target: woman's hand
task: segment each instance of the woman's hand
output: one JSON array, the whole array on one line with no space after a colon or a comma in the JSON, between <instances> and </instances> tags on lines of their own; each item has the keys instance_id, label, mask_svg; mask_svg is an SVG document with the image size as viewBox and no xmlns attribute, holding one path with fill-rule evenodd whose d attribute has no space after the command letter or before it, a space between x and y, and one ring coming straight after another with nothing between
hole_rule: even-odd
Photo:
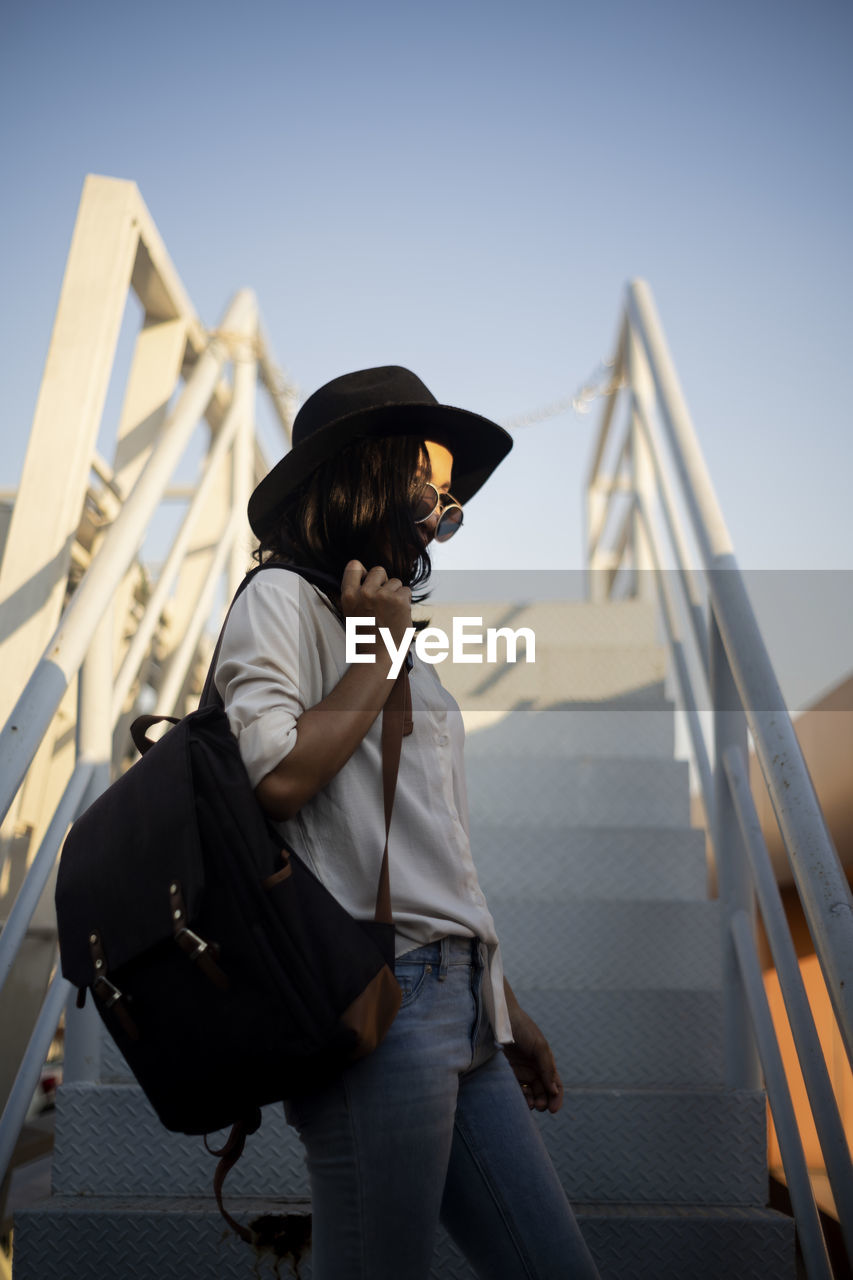
<instances>
[{"instance_id":1,"label":"woman's hand","mask_svg":"<svg viewBox=\"0 0 853 1280\"><path fill-rule=\"evenodd\" d=\"M553 1054L544 1035L532 1018L520 1007L509 985L506 981L505 988L514 1043L503 1046L503 1050L521 1086L531 1110L548 1111L554 1114L560 1110L563 1100L563 1086L559 1076Z\"/></svg>"},{"instance_id":2,"label":"woman's hand","mask_svg":"<svg viewBox=\"0 0 853 1280\"><path fill-rule=\"evenodd\" d=\"M277 821L288 821L342 769L376 720L395 685L388 677L392 661L386 645L378 645L373 662L352 664L332 691L321 702L303 712L296 723L296 743L290 752L258 784L254 792L266 813ZM390 579L380 566L367 571L359 561L353 560L345 567L341 592L341 610L345 616L374 617L378 626L388 627L398 649L411 622L411 591L397 579Z\"/></svg>"},{"instance_id":3,"label":"woman's hand","mask_svg":"<svg viewBox=\"0 0 853 1280\"><path fill-rule=\"evenodd\" d=\"M412 626L411 609L411 590L397 578L389 578L382 566L375 566L368 571L360 561L352 560L345 566L341 589L341 610L345 617L375 617L377 628L384 627L389 630L397 647L401 644L407 629Z\"/></svg>"}]
</instances>

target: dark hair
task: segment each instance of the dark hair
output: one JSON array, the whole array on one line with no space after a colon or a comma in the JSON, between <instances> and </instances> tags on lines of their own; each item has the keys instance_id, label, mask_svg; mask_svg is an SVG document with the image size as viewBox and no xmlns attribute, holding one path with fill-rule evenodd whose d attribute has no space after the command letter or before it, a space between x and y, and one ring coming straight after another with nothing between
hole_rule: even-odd
<instances>
[{"instance_id":1,"label":"dark hair","mask_svg":"<svg viewBox=\"0 0 853 1280\"><path fill-rule=\"evenodd\" d=\"M290 495L273 530L261 541L254 557L260 562L273 558L317 568L340 579L347 561L359 559L368 568L378 565L413 589L426 583L431 571L430 558L413 515L413 507L430 472L429 457L422 439L406 436L392 436L357 440L323 463Z\"/></svg>"}]
</instances>

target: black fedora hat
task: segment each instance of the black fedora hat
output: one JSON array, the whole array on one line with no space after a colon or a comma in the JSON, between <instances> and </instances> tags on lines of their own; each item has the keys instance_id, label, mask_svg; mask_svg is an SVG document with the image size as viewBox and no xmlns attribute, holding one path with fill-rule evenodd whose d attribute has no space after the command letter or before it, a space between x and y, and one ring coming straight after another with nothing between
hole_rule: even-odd
<instances>
[{"instance_id":1,"label":"black fedora hat","mask_svg":"<svg viewBox=\"0 0 853 1280\"><path fill-rule=\"evenodd\" d=\"M478 491L512 447L512 437L502 428L479 414L440 404L419 378L401 366L386 366L348 373L322 386L307 399L294 419L291 449L256 487L248 504L249 523L257 537L263 538L272 530L280 508L290 493L322 463L356 439L397 435L414 436L443 444L454 454L452 493L463 505Z\"/></svg>"}]
</instances>

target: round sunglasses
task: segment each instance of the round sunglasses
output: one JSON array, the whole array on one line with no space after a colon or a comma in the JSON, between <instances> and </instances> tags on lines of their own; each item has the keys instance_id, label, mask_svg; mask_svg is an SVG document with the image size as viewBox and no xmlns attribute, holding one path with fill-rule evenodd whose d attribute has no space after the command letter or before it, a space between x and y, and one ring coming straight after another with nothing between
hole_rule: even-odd
<instances>
[{"instance_id":1,"label":"round sunglasses","mask_svg":"<svg viewBox=\"0 0 853 1280\"><path fill-rule=\"evenodd\" d=\"M426 523L438 509L441 512L434 534L435 540L441 542L448 541L463 524L463 513L461 505L448 493L443 492L430 482L425 482L424 492L415 505L414 512L414 523L419 524Z\"/></svg>"}]
</instances>

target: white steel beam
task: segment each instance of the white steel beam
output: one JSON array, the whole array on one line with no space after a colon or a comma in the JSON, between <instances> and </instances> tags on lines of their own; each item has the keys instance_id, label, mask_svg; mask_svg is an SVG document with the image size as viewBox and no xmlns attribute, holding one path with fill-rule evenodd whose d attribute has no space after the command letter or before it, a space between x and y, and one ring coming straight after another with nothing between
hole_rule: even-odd
<instances>
[{"instance_id":1,"label":"white steel beam","mask_svg":"<svg viewBox=\"0 0 853 1280\"><path fill-rule=\"evenodd\" d=\"M118 429L111 489L123 496L130 493L161 433L167 419L170 401L179 379L187 343L187 316L170 319L155 319L147 316L136 338L134 354L126 388ZM127 637L133 630L133 613L139 584L140 568L132 563L115 593L114 608L115 638L111 674L121 665L127 648Z\"/></svg>"},{"instance_id":2,"label":"white steel beam","mask_svg":"<svg viewBox=\"0 0 853 1280\"><path fill-rule=\"evenodd\" d=\"M216 386L227 354L224 344L215 338L199 361L174 410L156 448L81 583L4 728L0 732L0 775L4 779L0 798L0 816L5 816L72 675L79 669L102 610L122 578L145 533L147 524L187 443ZM256 313L254 295L245 289L230 303L222 327L238 332L251 331Z\"/></svg>"},{"instance_id":3,"label":"white steel beam","mask_svg":"<svg viewBox=\"0 0 853 1280\"><path fill-rule=\"evenodd\" d=\"M292 425L296 410L297 394L296 390L285 377L278 366L272 353L269 341L263 326L259 321L257 346L260 377L270 396L272 404L283 430L289 447L291 443Z\"/></svg>"},{"instance_id":4,"label":"white steel beam","mask_svg":"<svg viewBox=\"0 0 853 1280\"><path fill-rule=\"evenodd\" d=\"M181 640L171 659L167 676L159 691L155 713L161 715L184 714L184 708L175 706L184 684L204 627L213 607L217 588L233 546L235 536L241 525L243 513L235 509L230 512L226 526L213 551L212 557L203 579L202 587L186 626L181 635Z\"/></svg>"},{"instance_id":5,"label":"white steel beam","mask_svg":"<svg viewBox=\"0 0 853 1280\"><path fill-rule=\"evenodd\" d=\"M248 523L247 510L253 479L252 441L255 428L255 388L257 380L257 364L248 348L235 354L233 401L238 419L232 454L232 506L242 517L232 548L228 572L229 592L233 595L244 575L251 555L252 535Z\"/></svg>"},{"instance_id":6,"label":"white steel beam","mask_svg":"<svg viewBox=\"0 0 853 1280\"><path fill-rule=\"evenodd\" d=\"M137 336L119 423L112 478L120 494L129 494L166 421L170 398L178 384L187 340L187 318L183 317L167 320L155 320L147 317Z\"/></svg>"},{"instance_id":7,"label":"white steel beam","mask_svg":"<svg viewBox=\"0 0 853 1280\"><path fill-rule=\"evenodd\" d=\"M87 178L79 210L0 575L0 655L4 676L0 698L0 721L4 721L32 666L33 654L40 653L59 619L70 562L70 551L80 517L137 248L138 230L133 218L139 202L135 184Z\"/></svg>"},{"instance_id":8,"label":"white steel beam","mask_svg":"<svg viewBox=\"0 0 853 1280\"><path fill-rule=\"evenodd\" d=\"M136 678L174 583L183 563L200 513L208 504L212 487L220 478L224 457L232 445L238 426L236 406L234 402L219 432L207 457L204 473L193 495L191 504L177 533L145 609L145 613L132 637L115 680L110 723L115 724L122 712L126 698Z\"/></svg>"}]
</instances>

